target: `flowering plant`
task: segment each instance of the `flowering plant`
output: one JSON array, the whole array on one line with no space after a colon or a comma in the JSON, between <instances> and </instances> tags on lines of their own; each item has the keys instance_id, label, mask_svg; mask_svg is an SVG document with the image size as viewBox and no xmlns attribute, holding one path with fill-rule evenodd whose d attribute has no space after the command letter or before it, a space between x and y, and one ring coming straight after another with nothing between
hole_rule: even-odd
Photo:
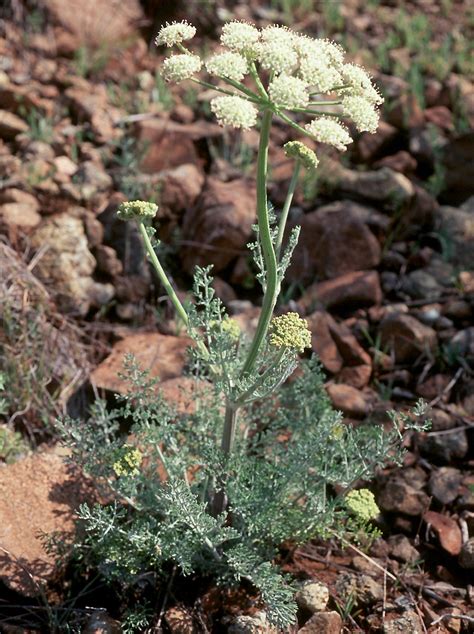
<instances>
[{"instance_id":1,"label":"flowering plant","mask_svg":"<svg viewBox=\"0 0 474 634\"><path fill-rule=\"evenodd\" d=\"M128 358L126 370L135 387L113 414L97 405L89 423L69 434L76 458L117 497L112 505L81 508L90 546L106 576L134 582L146 573L162 574L170 560L183 575L198 571L216 576L224 584L246 580L259 590L271 622L284 629L295 620L294 589L272 563L279 546L287 539L295 543L343 529L345 517L362 514L366 523L377 514L376 504L368 493L346 495L358 479L367 476L392 453L400 435L374 426L351 428L342 424L340 414L331 409L316 360L302 363L301 375L288 386L282 386L297 365L298 355L312 346L307 322L294 312L273 316L283 277L297 243L299 228L293 229L283 249L287 218L301 167L314 170L319 163L315 151L299 140L285 144L285 153L295 161L294 172L278 223L267 201L268 144L274 116L317 143L327 143L343 151L351 140L348 128L339 120L350 116L359 130L375 131L378 117L376 107L382 100L367 73L359 67L344 61L343 49L330 42L311 38L274 25L260 30L250 24L232 21L223 26L221 41L224 50L205 61L205 70L218 81L213 84L195 77L204 63L183 44L196 35L193 25L183 22L164 25L156 39L157 45L175 46L178 52L164 60L163 72L167 81L191 80L220 93L211 100L211 109L220 124L245 129L261 124L257 164L257 207L256 242L250 245L264 294L256 332L248 342L214 293L209 269L197 268L194 284L194 303L185 308L179 299L157 255L152 221L158 206L142 201L123 202L118 212L120 219L136 221L150 260L182 323L195 343L191 351L195 381L192 412L175 412L156 392L156 384ZM132 421L131 438L125 444L118 434L120 417ZM313 120L301 124L306 115Z\"/></svg>"}]
</instances>

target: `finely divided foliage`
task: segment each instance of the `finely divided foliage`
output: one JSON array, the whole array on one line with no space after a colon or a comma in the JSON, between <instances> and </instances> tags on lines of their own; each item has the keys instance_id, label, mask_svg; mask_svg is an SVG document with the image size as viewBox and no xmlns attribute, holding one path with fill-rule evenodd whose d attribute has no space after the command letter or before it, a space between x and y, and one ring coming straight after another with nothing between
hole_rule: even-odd
<instances>
[{"instance_id":1,"label":"finely divided foliage","mask_svg":"<svg viewBox=\"0 0 474 634\"><path fill-rule=\"evenodd\" d=\"M259 271L257 277L265 294L255 334L250 341L228 315L213 289L210 268L196 270L192 304L183 306L158 258L152 225L157 206L140 200L121 204L118 214L122 220L136 222L151 263L194 344L191 348L189 374L195 379L191 411L178 412L161 398L158 380L153 380L130 358L126 358L124 375L131 388L112 411L98 400L86 425L68 421L60 426L76 460L94 479L108 503L81 507L79 515L84 525L86 537L80 548L82 558L86 552L106 577L132 585L165 574L171 562L184 576L193 573L212 574L219 583L234 584L246 580L259 590L271 622L283 630L296 621L293 585L273 563L282 542L297 544L319 535L340 535L368 525L378 511L369 491L348 494L356 480L367 477L389 457L398 459L401 435L395 417L392 433L379 426L347 427L329 404L317 360L302 361L299 377L283 386L298 364L298 356L312 346L307 322L294 312L273 316L282 281L298 239L299 228L292 229L283 248L287 217L301 168L316 169L318 156L300 140L287 143L284 150L294 161L294 171L284 206L277 217L267 200L268 145L272 119L275 115L310 138L343 150L351 140L346 128L326 112L303 127L285 112L314 115L320 107L342 107L334 115L350 114L360 129L375 130L377 116L374 106L382 101L364 70L344 62L343 50L330 42L308 38L278 26L261 29L239 21L225 24L220 42L228 50L213 56L205 63L208 73L217 77L216 91L222 93L211 100L211 109L221 124L245 129L261 122L257 170L257 208L256 241L249 245ZM168 57L163 66L168 81L193 77L202 62L182 45L194 36L195 28L185 22L165 25L156 39L157 44L178 47L179 54ZM332 92L333 100L312 101L317 92ZM130 432L125 440L119 432L124 421ZM253 88L239 82L247 75Z\"/></svg>"}]
</instances>

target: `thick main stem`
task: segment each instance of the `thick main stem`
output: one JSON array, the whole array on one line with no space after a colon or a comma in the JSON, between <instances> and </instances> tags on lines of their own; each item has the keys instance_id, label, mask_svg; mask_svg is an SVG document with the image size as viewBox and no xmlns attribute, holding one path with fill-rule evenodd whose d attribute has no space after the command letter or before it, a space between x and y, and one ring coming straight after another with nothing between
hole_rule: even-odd
<instances>
[{"instance_id":1,"label":"thick main stem","mask_svg":"<svg viewBox=\"0 0 474 634\"><path fill-rule=\"evenodd\" d=\"M253 369L262 342L267 332L277 297L278 290L277 261L271 237L267 201L268 145L273 112L268 108L263 114L257 163L257 215L262 251L266 272L266 289L262 305L262 309L256 331L250 347L248 355L242 370L242 374L247 374Z\"/></svg>"},{"instance_id":2,"label":"thick main stem","mask_svg":"<svg viewBox=\"0 0 474 634\"><path fill-rule=\"evenodd\" d=\"M221 449L226 458L231 454L234 442L237 420L238 407L227 400L226 405L223 433L221 444ZM212 513L215 517L220 514L225 510L227 503L227 497L225 491L225 487L226 481L219 483L221 490L216 493L212 502Z\"/></svg>"}]
</instances>

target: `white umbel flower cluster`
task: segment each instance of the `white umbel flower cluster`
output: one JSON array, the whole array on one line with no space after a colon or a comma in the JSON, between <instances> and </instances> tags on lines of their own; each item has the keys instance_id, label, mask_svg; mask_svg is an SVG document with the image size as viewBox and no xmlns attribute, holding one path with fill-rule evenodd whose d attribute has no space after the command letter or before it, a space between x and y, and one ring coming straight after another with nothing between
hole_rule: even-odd
<instances>
[{"instance_id":1,"label":"white umbel flower cluster","mask_svg":"<svg viewBox=\"0 0 474 634\"><path fill-rule=\"evenodd\" d=\"M320 117L305 126L305 128L310 135L314 137L315 140L322 143L331 145L342 151L346 151L346 146L352 142L349 132L345 126L328 117Z\"/></svg>"},{"instance_id":2,"label":"white umbel flower cluster","mask_svg":"<svg viewBox=\"0 0 474 634\"><path fill-rule=\"evenodd\" d=\"M208 73L219 76L228 78L234 81L241 81L248 72L248 63L247 59L238 53L230 51L212 56L206 63L206 69Z\"/></svg>"},{"instance_id":3,"label":"white umbel flower cluster","mask_svg":"<svg viewBox=\"0 0 474 634\"><path fill-rule=\"evenodd\" d=\"M343 113L344 115L351 118L355 124L356 128L361 132L366 131L373 133L376 131L378 124L378 114L372 103L365 98L360 96L347 96L342 99Z\"/></svg>"},{"instance_id":4,"label":"white umbel flower cluster","mask_svg":"<svg viewBox=\"0 0 474 634\"><path fill-rule=\"evenodd\" d=\"M221 125L225 126L229 125L235 128L248 129L256 125L258 111L254 105L245 99L238 96L222 96L211 99L210 106L212 111Z\"/></svg>"},{"instance_id":5,"label":"white umbel flower cluster","mask_svg":"<svg viewBox=\"0 0 474 634\"><path fill-rule=\"evenodd\" d=\"M273 25L260 29L245 21L230 21L223 26L220 40L224 50L213 55L205 64L208 73L218 79L215 90L226 95L212 99L211 107L220 124L246 129L256 124L259 111L269 110L287 122L289 114L282 111L293 111L319 117L305 126L296 121L290 123L300 131L304 130L317 141L344 150L351 141L348 130L338 119L345 118L352 119L358 131L375 132L378 122L377 107L384 101L366 71L358 65L346 62L344 50L337 44L325 39L318 39L296 33L285 27ZM201 69L200 59L186 50L181 42L194 36L195 28L185 22L164 25L156 39L156 44L177 45L181 53L166 60L163 65L164 75L168 81L180 81L191 77ZM193 79L209 88L208 83Z\"/></svg>"},{"instance_id":6,"label":"white umbel flower cluster","mask_svg":"<svg viewBox=\"0 0 474 634\"><path fill-rule=\"evenodd\" d=\"M374 86L370 77L363 68L354 64L343 64L342 73L344 80L349 86L344 90L345 94L359 96L363 97L373 104L378 105L383 104L383 99L377 90Z\"/></svg>"},{"instance_id":7,"label":"white umbel flower cluster","mask_svg":"<svg viewBox=\"0 0 474 634\"><path fill-rule=\"evenodd\" d=\"M157 46L164 45L170 47L177 44L181 44L183 41L191 39L196 35L196 28L188 23L186 20L181 22L168 23L160 29L158 35L155 39L155 43Z\"/></svg>"},{"instance_id":8,"label":"white umbel flower cluster","mask_svg":"<svg viewBox=\"0 0 474 634\"><path fill-rule=\"evenodd\" d=\"M298 57L296 51L286 45L282 45L279 41L269 41L261 44L258 50L260 63L263 68L277 74L284 73L290 73L297 67L298 61Z\"/></svg>"},{"instance_id":9,"label":"white umbel flower cluster","mask_svg":"<svg viewBox=\"0 0 474 634\"><path fill-rule=\"evenodd\" d=\"M260 38L260 31L252 25L245 22L234 21L225 24L222 30L221 41L222 45L233 51L252 57L256 54L257 48L257 44Z\"/></svg>"},{"instance_id":10,"label":"white umbel flower cluster","mask_svg":"<svg viewBox=\"0 0 474 634\"><path fill-rule=\"evenodd\" d=\"M307 84L302 80L296 77L285 75L278 75L269 85L268 90L271 100L278 106L286 109L305 108L309 101L309 95L306 88Z\"/></svg>"},{"instance_id":11,"label":"white umbel flower cluster","mask_svg":"<svg viewBox=\"0 0 474 634\"><path fill-rule=\"evenodd\" d=\"M179 82L190 78L195 74L200 71L202 64L201 60L198 55L188 54L178 54L165 59L163 63L163 76L167 82Z\"/></svg>"}]
</instances>

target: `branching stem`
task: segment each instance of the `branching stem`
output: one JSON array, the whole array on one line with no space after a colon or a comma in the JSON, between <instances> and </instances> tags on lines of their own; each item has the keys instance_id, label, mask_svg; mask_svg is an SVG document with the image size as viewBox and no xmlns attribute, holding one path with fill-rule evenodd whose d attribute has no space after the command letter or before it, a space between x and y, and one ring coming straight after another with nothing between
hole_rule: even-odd
<instances>
[{"instance_id":1,"label":"branching stem","mask_svg":"<svg viewBox=\"0 0 474 634\"><path fill-rule=\"evenodd\" d=\"M284 205L281 213L275 249L277 261L280 257L281 249L286 225L294 194L298 181L301 165L301 160L296 159L293 173L288 190Z\"/></svg>"}]
</instances>

